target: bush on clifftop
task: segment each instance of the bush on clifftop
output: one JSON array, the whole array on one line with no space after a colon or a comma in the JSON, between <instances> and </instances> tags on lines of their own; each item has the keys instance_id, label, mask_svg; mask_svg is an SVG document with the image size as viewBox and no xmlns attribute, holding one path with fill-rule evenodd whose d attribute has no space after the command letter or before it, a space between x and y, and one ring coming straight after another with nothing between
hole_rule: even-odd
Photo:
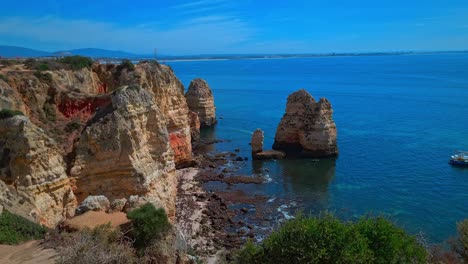
<instances>
[{"instance_id":1,"label":"bush on clifftop","mask_svg":"<svg viewBox=\"0 0 468 264\"><path fill-rule=\"evenodd\" d=\"M123 59L121 63L118 67L118 71L121 71L123 69L128 69L126 70L131 71L135 70L135 66L134 65L131 61L127 59Z\"/></svg>"},{"instance_id":2,"label":"bush on clifftop","mask_svg":"<svg viewBox=\"0 0 468 264\"><path fill-rule=\"evenodd\" d=\"M74 70L78 70L84 68L91 68L93 61L91 58L77 55L75 56L68 56L61 59L60 58L60 62L68 65Z\"/></svg>"},{"instance_id":3,"label":"bush on clifftop","mask_svg":"<svg viewBox=\"0 0 468 264\"><path fill-rule=\"evenodd\" d=\"M4 119L19 115L24 115L21 111L15 110L6 109L2 109L1 111L0 109L0 119Z\"/></svg>"},{"instance_id":4,"label":"bush on clifftop","mask_svg":"<svg viewBox=\"0 0 468 264\"><path fill-rule=\"evenodd\" d=\"M45 228L26 219L20 216L11 213L7 211L3 211L0 215L0 244L18 244L30 240L38 239L42 239L46 233L46 229Z\"/></svg>"},{"instance_id":5,"label":"bush on clifftop","mask_svg":"<svg viewBox=\"0 0 468 264\"><path fill-rule=\"evenodd\" d=\"M132 226L132 233L135 240L135 246L140 248L150 244L152 240L161 238L171 227L164 209L160 208L156 209L153 204L147 203L140 207L129 212L126 216L131 220Z\"/></svg>"},{"instance_id":6,"label":"bush on clifftop","mask_svg":"<svg viewBox=\"0 0 468 264\"><path fill-rule=\"evenodd\" d=\"M237 263L368 263L426 263L426 249L418 243L414 237L410 236L403 230L384 218L363 218L354 223L344 222L330 215L311 218L300 215L294 219L287 222L277 231L273 233L260 244L256 245L250 242L238 253Z\"/></svg>"}]
</instances>

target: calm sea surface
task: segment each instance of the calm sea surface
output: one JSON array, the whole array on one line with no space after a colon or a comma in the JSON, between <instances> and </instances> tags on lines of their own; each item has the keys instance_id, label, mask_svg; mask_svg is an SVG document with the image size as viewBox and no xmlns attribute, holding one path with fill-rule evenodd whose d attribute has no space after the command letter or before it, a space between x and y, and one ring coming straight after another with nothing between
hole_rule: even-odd
<instances>
[{"instance_id":1,"label":"calm sea surface","mask_svg":"<svg viewBox=\"0 0 468 264\"><path fill-rule=\"evenodd\" d=\"M429 242L441 242L455 234L455 223L468 217L468 169L451 167L447 162L454 149L468 150L468 54L457 54L302 58L258 60L235 60L167 62L186 87L194 77L206 78L214 93L218 116L222 118L214 130L203 130L204 136L232 140L212 146L214 151L231 151L240 147L242 155L250 157L250 139L252 131L259 127L265 131L266 148L271 148L276 128L284 112L287 95L300 88L306 88L316 99L327 97L332 104L338 132L339 156L337 160L323 160L316 163L312 160L248 161L240 172L247 174L257 173L267 168L271 181L265 184L234 186L251 194L263 194L298 202L305 212L315 214L324 210L332 211L343 219L355 219L367 213L386 215L413 234L423 233Z\"/></svg>"}]
</instances>

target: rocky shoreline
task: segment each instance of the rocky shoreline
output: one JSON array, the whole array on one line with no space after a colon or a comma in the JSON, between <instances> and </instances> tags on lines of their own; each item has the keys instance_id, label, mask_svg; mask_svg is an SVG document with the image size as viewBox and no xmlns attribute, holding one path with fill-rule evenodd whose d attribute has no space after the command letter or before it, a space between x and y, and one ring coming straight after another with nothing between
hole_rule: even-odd
<instances>
[{"instance_id":1,"label":"rocky shoreline","mask_svg":"<svg viewBox=\"0 0 468 264\"><path fill-rule=\"evenodd\" d=\"M261 195L250 195L239 189L235 190L231 189L232 186L240 186L251 184L257 185L267 183L270 179L265 175L260 174L250 175L244 175L238 174L238 170L245 166L245 157L241 157L235 152L200 152L196 154L197 166L183 169L177 171L178 185L176 221L178 228L185 238L190 247L200 256L208 260L231 260L237 250L244 244L247 239L258 241L262 239L283 221L288 219L288 214L279 210L283 206L293 201ZM298 203L293 202L295 207L288 208L292 211L299 207ZM211 184L220 185L219 188L210 188ZM224 141L220 140L215 143L209 141L208 144L215 144Z\"/></svg>"}]
</instances>

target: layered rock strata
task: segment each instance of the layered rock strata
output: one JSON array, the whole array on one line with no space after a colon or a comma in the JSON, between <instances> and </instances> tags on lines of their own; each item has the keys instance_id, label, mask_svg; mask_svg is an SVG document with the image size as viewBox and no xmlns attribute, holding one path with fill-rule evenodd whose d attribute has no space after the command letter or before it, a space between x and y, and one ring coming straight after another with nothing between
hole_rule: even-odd
<instances>
[{"instance_id":1,"label":"layered rock strata","mask_svg":"<svg viewBox=\"0 0 468 264\"><path fill-rule=\"evenodd\" d=\"M97 195L104 194L109 200L127 198L132 195L151 196L155 203L165 208L169 213L174 211L176 179L174 175L175 166L174 159L174 153L170 145L165 117L148 92L137 85L132 85L113 92L111 105L97 113L88 123L81 135L75 149L75 158L70 174L75 181L76 187L75 192L79 202L91 195Z\"/></svg>"},{"instance_id":2,"label":"layered rock strata","mask_svg":"<svg viewBox=\"0 0 468 264\"><path fill-rule=\"evenodd\" d=\"M213 93L205 80L198 78L193 80L190 84L186 94L185 95L189 109L194 112L198 114L200 121L201 127L209 127L215 125L217 121L216 119L214 99Z\"/></svg>"},{"instance_id":3,"label":"layered rock strata","mask_svg":"<svg viewBox=\"0 0 468 264\"><path fill-rule=\"evenodd\" d=\"M29 130L41 132L25 133L23 141L29 141L29 152L36 153L40 148L32 145L48 142L46 150L40 150L44 158L32 156L35 160L21 163L23 174L17 174L15 181L5 174L0 181L0 205L7 209L18 208L17 213L36 221L51 226L74 213L77 202L81 202L90 195L105 195L111 204L117 204L113 210L131 210L142 203L151 202L166 209L169 216L174 220L176 187L175 168L186 166L192 162L192 137L196 140L199 136L199 119L196 113L190 112L184 94L184 87L169 67L153 62L142 62L133 67L111 64L94 64L90 69L68 70L66 66L61 70L36 71L24 65L16 65L0 68L0 109L20 110L25 114ZM32 186L41 185L37 188L24 188L22 177L28 179L31 174ZM1 120L0 130L9 131L15 127ZM2 131L2 138L13 133ZM7 165L13 168L17 165Z\"/></svg>"},{"instance_id":4,"label":"layered rock strata","mask_svg":"<svg viewBox=\"0 0 468 264\"><path fill-rule=\"evenodd\" d=\"M65 163L54 140L48 137L43 130L35 126L25 116L15 116L0 120L0 204L13 213L19 214L41 224L51 227L55 226L58 222L67 217L73 216L76 205L76 200L65 170Z\"/></svg>"},{"instance_id":5,"label":"layered rock strata","mask_svg":"<svg viewBox=\"0 0 468 264\"><path fill-rule=\"evenodd\" d=\"M277 128L273 149L285 151L289 155L293 155L301 157L306 157L319 158L336 156L338 154L336 125L332 118L333 111L330 103L326 98L322 98L317 102L306 90L302 89L289 95L287 100L286 111Z\"/></svg>"}]
</instances>

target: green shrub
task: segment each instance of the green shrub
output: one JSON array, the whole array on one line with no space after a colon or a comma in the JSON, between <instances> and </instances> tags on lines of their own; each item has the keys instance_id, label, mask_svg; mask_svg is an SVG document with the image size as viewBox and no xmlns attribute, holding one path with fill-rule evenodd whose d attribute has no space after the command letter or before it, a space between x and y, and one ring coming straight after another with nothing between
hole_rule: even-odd
<instances>
[{"instance_id":1,"label":"green shrub","mask_svg":"<svg viewBox=\"0 0 468 264\"><path fill-rule=\"evenodd\" d=\"M70 122L66 125L65 130L66 131L70 133L76 130L79 130L81 128L81 124L76 121L72 121Z\"/></svg>"},{"instance_id":2,"label":"green shrub","mask_svg":"<svg viewBox=\"0 0 468 264\"><path fill-rule=\"evenodd\" d=\"M131 61L127 59L123 59L121 63L118 67L118 71L120 71L124 69L127 69L129 71L133 71L135 70L135 66L134 65Z\"/></svg>"},{"instance_id":3,"label":"green shrub","mask_svg":"<svg viewBox=\"0 0 468 264\"><path fill-rule=\"evenodd\" d=\"M10 118L11 117L19 115L24 115L21 111L17 110L3 109L1 110L0 111L0 119Z\"/></svg>"},{"instance_id":4,"label":"green shrub","mask_svg":"<svg viewBox=\"0 0 468 264\"><path fill-rule=\"evenodd\" d=\"M39 71L36 71L34 74L35 77L42 81L50 84L52 81L52 75L49 73L43 73Z\"/></svg>"},{"instance_id":5,"label":"green shrub","mask_svg":"<svg viewBox=\"0 0 468 264\"><path fill-rule=\"evenodd\" d=\"M26 219L20 216L16 215L4 210L0 217L0 244L18 244L29 240L38 239L42 239L46 233L46 229L45 228Z\"/></svg>"},{"instance_id":6,"label":"green shrub","mask_svg":"<svg viewBox=\"0 0 468 264\"><path fill-rule=\"evenodd\" d=\"M63 233L59 239L55 243L58 248L58 256L57 263L62 264L113 264L117 263L122 264L128 264L139 263L135 254L135 252L130 243L123 238L121 232L117 229L112 228L111 224L97 226L93 229L86 228L83 230L73 233Z\"/></svg>"},{"instance_id":7,"label":"green shrub","mask_svg":"<svg viewBox=\"0 0 468 264\"><path fill-rule=\"evenodd\" d=\"M48 66L47 62L43 63L42 63L37 66L37 70L40 71L45 71L49 70L49 66Z\"/></svg>"},{"instance_id":8,"label":"green shrub","mask_svg":"<svg viewBox=\"0 0 468 264\"><path fill-rule=\"evenodd\" d=\"M287 222L278 230L272 234L259 245L248 242L244 248L238 252L236 263L368 263L426 263L426 252L423 246L419 245L414 237L409 236L402 230L389 221L383 218L363 218L355 223L342 222L335 217L328 215L313 218L309 218L299 215L294 219Z\"/></svg>"},{"instance_id":9,"label":"green shrub","mask_svg":"<svg viewBox=\"0 0 468 264\"><path fill-rule=\"evenodd\" d=\"M0 79L6 82L8 82L8 78L2 74L0 74Z\"/></svg>"},{"instance_id":10,"label":"green shrub","mask_svg":"<svg viewBox=\"0 0 468 264\"><path fill-rule=\"evenodd\" d=\"M43 109L46 119L52 122L55 122L56 120L56 113L55 108L52 104L46 103L45 103L43 107Z\"/></svg>"},{"instance_id":11,"label":"green shrub","mask_svg":"<svg viewBox=\"0 0 468 264\"><path fill-rule=\"evenodd\" d=\"M74 70L78 70L84 68L91 68L93 61L91 58L77 55L78 56L68 56L61 59L60 60L61 63L68 65Z\"/></svg>"},{"instance_id":12,"label":"green shrub","mask_svg":"<svg viewBox=\"0 0 468 264\"><path fill-rule=\"evenodd\" d=\"M452 243L452 247L455 253L459 255L461 259L463 259L465 263L468 263L468 219L466 219L456 224L458 225L457 226L457 236L453 242Z\"/></svg>"},{"instance_id":13,"label":"green shrub","mask_svg":"<svg viewBox=\"0 0 468 264\"><path fill-rule=\"evenodd\" d=\"M132 233L135 240L135 245L140 248L146 245L150 244L151 241L155 239L160 239L171 227L164 209L160 208L156 209L152 203L147 203L139 208L133 210L128 213L127 216L131 221L132 225Z\"/></svg>"},{"instance_id":14,"label":"green shrub","mask_svg":"<svg viewBox=\"0 0 468 264\"><path fill-rule=\"evenodd\" d=\"M0 64L4 66L9 66L14 64L14 61L10 60L2 59L4 60L0 60Z\"/></svg>"}]
</instances>

